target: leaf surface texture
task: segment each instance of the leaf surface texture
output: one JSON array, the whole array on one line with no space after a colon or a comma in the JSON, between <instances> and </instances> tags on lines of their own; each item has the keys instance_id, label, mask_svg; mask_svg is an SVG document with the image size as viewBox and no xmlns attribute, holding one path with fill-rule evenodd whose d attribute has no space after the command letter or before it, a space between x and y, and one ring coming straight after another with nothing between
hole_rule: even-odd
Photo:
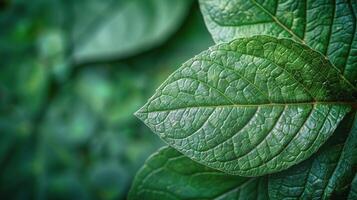
<instances>
[{"instance_id":1,"label":"leaf surface texture","mask_svg":"<svg viewBox=\"0 0 357 200\"><path fill-rule=\"evenodd\" d=\"M229 175L224 173L207 167L191 160L172 148L168 147L164 147L148 159L145 164L137 174L128 197L129 200L139 200L143 199L152 200L160 199L171 200L209 200L213 199L226 200L232 199L239 200L263 200L268 199L267 192L267 178L249 178Z\"/></svg>"},{"instance_id":2,"label":"leaf surface texture","mask_svg":"<svg viewBox=\"0 0 357 200\"><path fill-rule=\"evenodd\" d=\"M257 36L249 38L238 39L231 42L214 46L185 63L164 82L145 106L135 114L167 143L192 159L213 168L232 174L247 176L258 176L283 170L309 157L324 143L333 132L342 118L350 109L349 102L355 103L356 93L339 73L320 53L316 52L305 46L288 39L278 39L267 36Z\"/></svg>"},{"instance_id":3,"label":"leaf surface texture","mask_svg":"<svg viewBox=\"0 0 357 200\"><path fill-rule=\"evenodd\" d=\"M342 127L338 130L335 137L324 145L319 152L310 159L283 172L270 175L269 180L269 195L271 199L330 199L334 192L343 190L345 186L350 184L357 169L357 161L356 157L357 153L357 121L355 117L352 128L348 125L350 120L348 119L343 121ZM343 137L346 132L348 136L347 139L340 141L338 137ZM349 115L349 118L353 119L354 115ZM336 144L331 144L332 142Z\"/></svg>"},{"instance_id":4,"label":"leaf surface texture","mask_svg":"<svg viewBox=\"0 0 357 200\"><path fill-rule=\"evenodd\" d=\"M299 42L304 43L328 57L347 79L356 87L357 83L357 36L356 23L357 1L335 0L300 0L302 1L288 0L281 1L275 0L268 1L254 0L201 0L200 4L207 26L216 42L225 42L230 41L235 38L264 34L279 37L291 38Z\"/></svg>"}]
</instances>

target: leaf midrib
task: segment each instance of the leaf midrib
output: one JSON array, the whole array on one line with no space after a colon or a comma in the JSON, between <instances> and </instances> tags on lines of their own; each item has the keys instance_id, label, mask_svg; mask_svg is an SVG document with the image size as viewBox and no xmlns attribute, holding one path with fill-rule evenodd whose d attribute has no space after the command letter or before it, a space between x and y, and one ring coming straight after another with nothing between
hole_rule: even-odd
<instances>
[{"instance_id":1,"label":"leaf midrib","mask_svg":"<svg viewBox=\"0 0 357 200\"><path fill-rule=\"evenodd\" d=\"M270 16L277 24L290 34L297 40L302 43L305 44L306 44L304 40L303 40L298 36L291 30L287 27L281 22L280 21L279 19L270 12L267 10L261 5L254 0L249 0L258 7L264 12Z\"/></svg>"},{"instance_id":2,"label":"leaf midrib","mask_svg":"<svg viewBox=\"0 0 357 200\"><path fill-rule=\"evenodd\" d=\"M266 9L261 5L254 0L249 0L253 3L258 7L264 12L270 16L277 24L294 37L297 41L310 47L311 49L310 45L307 45L305 41L294 33L292 30L287 27L274 15ZM336 67L334 63L331 62L332 66L339 71L340 76L355 90L357 90L357 88L344 76L345 68L342 70ZM328 56L325 55L328 50L328 46L327 45L325 54L322 54L325 58L329 60ZM335 15L335 9L337 8L334 8L334 12L333 15ZM331 35L328 38L330 42L331 36ZM332 5L336 6L335 3ZM355 34L353 34L353 37L354 37ZM352 8L352 12L354 12L353 10ZM332 30L332 28L329 29ZM355 30L355 25L354 28ZM350 46L351 48L351 43ZM352 39L353 42L353 38ZM304 33L305 35L305 32Z\"/></svg>"},{"instance_id":3,"label":"leaf midrib","mask_svg":"<svg viewBox=\"0 0 357 200\"><path fill-rule=\"evenodd\" d=\"M316 101L312 102L306 102L286 103L273 103L253 104L235 104L215 105L205 105L189 106L173 108L165 109L147 110L149 111L143 112L141 109L135 114L144 113L158 112L171 111L180 110L184 109L195 108L214 108L214 109L218 108L237 107L263 107L280 106L309 105L313 106L318 104L321 105L343 105L348 106L357 107L357 102L342 102L344 101L338 102L327 102Z\"/></svg>"}]
</instances>

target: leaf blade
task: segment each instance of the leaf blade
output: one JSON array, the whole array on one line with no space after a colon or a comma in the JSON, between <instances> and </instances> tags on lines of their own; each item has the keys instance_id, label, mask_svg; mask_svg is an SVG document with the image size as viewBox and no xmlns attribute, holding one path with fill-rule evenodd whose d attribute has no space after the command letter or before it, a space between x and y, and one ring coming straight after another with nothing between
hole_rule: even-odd
<instances>
[{"instance_id":1,"label":"leaf blade","mask_svg":"<svg viewBox=\"0 0 357 200\"><path fill-rule=\"evenodd\" d=\"M352 183L351 184L351 188L348 196L348 200L352 200L357 198L357 175L355 175L355 176Z\"/></svg>"},{"instance_id":2,"label":"leaf blade","mask_svg":"<svg viewBox=\"0 0 357 200\"><path fill-rule=\"evenodd\" d=\"M97 61L103 61L128 57L145 51L162 43L167 39L176 31L183 21L187 14L192 3L190 0L180 1L157 0L141 1L136 0L132 1L124 0L119 1L109 1L105 4L94 1L90 1L85 8L81 4L75 5L75 28L72 34L73 41L75 41L73 54L74 58L77 63L83 63ZM100 16L96 19L91 15Z\"/></svg>"},{"instance_id":3,"label":"leaf blade","mask_svg":"<svg viewBox=\"0 0 357 200\"><path fill-rule=\"evenodd\" d=\"M132 200L139 199L181 199L246 199L251 200L258 199L262 200L268 198L266 188L267 178L248 178L228 175L197 163L184 156L172 148L168 147L164 147L148 159L143 167L138 173L135 179L129 194L128 199Z\"/></svg>"},{"instance_id":4,"label":"leaf blade","mask_svg":"<svg viewBox=\"0 0 357 200\"><path fill-rule=\"evenodd\" d=\"M357 162L355 154L357 153L357 142L356 138L357 134L357 123L355 114L351 113L351 115L348 115L341 124L333 137L321 149L317 154L308 160L285 171L280 173L269 175L269 196L273 199L293 198L312 199L330 199L333 194L344 190L345 186L351 183L353 176L356 172L356 167Z\"/></svg>"},{"instance_id":5,"label":"leaf blade","mask_svg":"<svg viewBox=\"0 0 357 200\"><path fill-rule=\"evenodd\" d=\"M352 50L357 47L357 41L356 18L357 4L353 1L337 1L333 2L315 1L300 1L280 2L276 1L260 2L253 0L248 1L236 0L232 1L222 0L201 0L200 5L206 24L214 39L217 43L230 41L237 38L263 34L278 37L284 37L291 38L299 42L304 43L328 57L331 61L351 83L356 89L357 83L357 72L356 51Z\"/></svg>"},{"instance_id":6,"label":"leaf blade","mask_svg":"<svg viewBox=\"0 0 357 200\"><path fill-rule=\"evenodd\" d=\"M348 105L343 102L347 99L354 101L354 94L348 88L343 79L339 79L338 72L331 67L318 53L290 40L280 39L264 36L258 36L250 38L240 39L227 44L216 45L185 63L182 67L169 77L145 106L135 114L166 142L187 156L198 162L227 173L236 174L244 176L257 176L282 170L287 168L307 158L319 148L332 133L341 119L350 109ZM300 66L305 66L311 73L298 73ZM296 52L285 54L288 47ZM261 58L249 57L261 54Z\"/></svg>"}]
</instances>

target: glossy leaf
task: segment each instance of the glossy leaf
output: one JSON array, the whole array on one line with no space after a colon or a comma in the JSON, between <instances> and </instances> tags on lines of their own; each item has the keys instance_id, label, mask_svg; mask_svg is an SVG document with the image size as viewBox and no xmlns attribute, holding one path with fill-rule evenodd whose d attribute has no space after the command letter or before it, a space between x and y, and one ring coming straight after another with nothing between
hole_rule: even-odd
<instances>
[{"instance_id":1,"label":"glossy leaf","mask_svg":"<svg viewBox=\"0 0 357 200\"><path fill-rule=\"evenodd\" d=\"M292 199L330 199L333 193L341 190L347 185L351 183L353 176L356 172L357 161L356 157L357 153L357 120L355 117L353 128L348 132L349 127L342 128L341 132L349 133L347 140L339 142L333 145L331 144L326 144L317 155L308 160L281 173L271 175L269 178L269 195L271 199L283 199L287 198ZM341 133L338 137L343 136ZM354 116L352 115L352 121Z\"/></svg>"},{"instance_id":2,"label":"glossy leaf","mask_svg":"<svg viewBox=\"0 0 357 200\"><path fill-rule=\"evenodd\" d=\"M177 30L181 24L188 11L192 1L188 0L147 0L149 1L133 0L108 1L105 3L91 0L84 8L81 3L75 6L76 14L75 28L73 34L75 45L74 58L79 62L108 59L116 59L126 57L144 51L161 43Z\"/></svg>"},{"instance_id":3,"label":"glossy leaf","mask_svg":"<svg viewBox=\"0 0 357 200\"><path fill-rule=\"evenodd\" d=\"M266 36L256 36L251 38L239 39L232 42L214 46L185 63L164 82L145 106L135 114L167 143L194 160L213 168L229 173L245 176L257 176L282 170L287 168L309 157L322 145L333 132L339 122L349 110L349 104L345 101L353 101L356 93L331 64L318 53L305 46L287 39L277 39Z\"/></svg>"},{"instance_id":4,"label":"glossy leaf","mask_svg":"<svg viewBox=\"0 0 357 200\"><path fill-rule=\"evenodd\" d=\"M357 84L357 35L356 24L357 2L353 1L338 0L334 1L317 0L311 1L296 1L292 0L284 1L270 0L272 1L248 0L201 0L200 4L207 26L214 38L216 42L226 42L236 38L264 34L279 37L288 37L305 44L327 56L330 60L346 77L355 87Z\"/></svg>"},{"instance_id":5,"label":"glossy leaf","mask_svg":"<svg viewBox=\"0 0 357 200\"><path fill-rule=\"evenodd\" d=\"M139 200L143 199L150 200L162 199L169 200L199 199L203 200L214 199L259 200L268 199L267 192L266 178L248 178L230 175L224 173L207 167L191 160L172 148L168 147L164 147L148 159L145 164L137 174L128 197L129 200Z\"/></svg>"}]
</instances>

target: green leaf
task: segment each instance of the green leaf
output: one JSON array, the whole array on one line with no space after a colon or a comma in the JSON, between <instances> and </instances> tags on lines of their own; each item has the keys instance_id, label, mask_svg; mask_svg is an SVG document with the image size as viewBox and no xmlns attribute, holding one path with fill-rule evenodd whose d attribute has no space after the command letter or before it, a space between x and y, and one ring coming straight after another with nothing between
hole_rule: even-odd
<instances>
[{"instance_id":1,"label":"green leaf","mask_svg":"<svg viewBox=\"0 0 357 200\"><path fill-rule=\"evenodd\" d=\"M350 192L348 196L348 200L353 200L357 199L357 173L354 178L352 183L351 184L351 188Z\"/></svg>"},{"instance_id":2,"label":"green leaf","mask_svg":"<svg viewBox=\"0 0 357 200\"><path fill-rule=\"evenodd\" d=\"M317 155L304 162L289 169L283 172L271 175L269 178L269 195L271 199L282 199L286 198L295 199L330 199L332 194L343 189L347 185L351 183L353 176L356 172L357 161L356 157L357 153L357 119L353 114L348 117L352 120L347 119L344 123L348 124L348 121L352 121L354 117L355 117L352 129L347 125L336 132L349 133L348 138L344 141L340 141L335 144L326 143L320 150ZM344 135L337 133L336 138L332 138L331 142L334 142Z\"/></svg>"},{"instance_id":3,"label":"green leaf","mask_svg":"<svg viewBox=\"0 0 357 200\"><path fill-rule=\"evenodd\" d=\"M283 1L273 0L269 1L247 0L200 0L200 4L207 26L214 38L215 42L226 42L236 38L264 34L279 37L287 37L306 44L316 50L327 56L330 60L344 75L355 87L357 84L357 33L356 24L357 2L340 0L334 1L317 0L313 1Z\"/></svg>"},{"instance_id":4,"label":"green leaf","mask_svg":"<svg viewBox=\"0 0 357 200\"><path fill-rule=\"evenodd\" d=\"M84 8L82 2L75 7L76 15L74 23L73 39L75 43L74 57L77 62L94 61L92 60L118 59L142 52L160 44L165 41L168 37L176 31L181 24L188 11L192 1L188 0L149 0L145 1L137 0L132 0L108 1L104 3L91 0Z\"/></svg>"},{"instance_id":5,"label":"green leaf","mask_svg":"<svg viewBox=\"0 0 357 200\"><path fill-rule=\"evenodd\" d=\"M167 143L194 160L213 168L232 174L247 176L257 176L280 171L300 162L311 156L327 139L333 132L340 121L350 108L348 101L356 102L354 97L356 93L331 64L318 53L305 46L288 39L278 39L267 36L254 36L256 37L238 39L230 43L219 44L202 53L185 63L164 82L145 106L135 114Z\"/></svg>"},{"instance_id":6,"label":"green leaf","mask_svg":"<svg viewBox=\"0 0 357 200\"><path fill-rule=\"evenodd\" d=\"M267 178L248 178L230 175L224 173L207 167L191 160L172 148L168 147L164 147L148 159L136 176L128 197L129 200L139 200L143 199L150 200L162 199L169 200L200 199L202 200L215 199L240 199L249 200L260 199L258 200L268 199L267 192Z\"/></svg>"}]
</instances>

